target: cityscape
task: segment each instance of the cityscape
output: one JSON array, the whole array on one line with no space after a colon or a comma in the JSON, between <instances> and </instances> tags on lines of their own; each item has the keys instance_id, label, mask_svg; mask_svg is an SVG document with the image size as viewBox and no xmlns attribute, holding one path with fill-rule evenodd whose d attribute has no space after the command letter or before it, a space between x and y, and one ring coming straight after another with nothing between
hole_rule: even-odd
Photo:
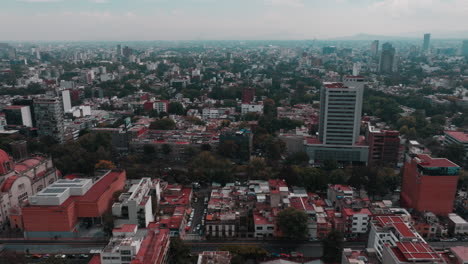
<instances>
[{"instance_id":1,"label":"cityscape","mask_svg":"<svg viewBox=\"0 0 468 264\"><path fill-rule=\"evenodd\" d=\"M121 36L110 27L107 36L102 30L105 23L114 23L113 18L101 18L96 30L103 38L87 39L78 29L50 38L53 28L40 28L43 39L12 24L8 30L0 29L0 263L153 264L411 264L468 264L468 161L468 34L459 31L459 37L437 30L408 35L412 25L396 34L392 31L398 23L373 35L350 31L349 35L330 29L330 35L301 37L286 34L271 35L268 27L257 37L244 37L255 31L244 29L247 35L240 35L236 27L228 22L222 36L207 34L200 39L183 31L176 22L167 24L160 40L149 40L148 36L126 37L128 27L122 27ZM266 1L268 8L309 9L305 1ZM31 5L44 13L43 5L65 5L67 1L25 0L16 3L26 10ZM5 3L6 17L14 17L14 4ZM432 1L433 9L440 8L441 22L445 27L441 1ZM196 7L208 12L206 5L216 3L200 0ZM106 6L113 5L111 0L96 0L91 3ZM45 14L37 19L38 27L53 15ZM408 3L408 14L419 16L414 5ZM168 14L168 21L185 13L181 11ZM147 6L164 5L164 1L148 2ZM244 18L254 24L250 14L247 10ZM394 11L389 5L381 4L379 8ZM454 7L468 7L455 0ZM189 38L174 37L177 32Z\"/></svg>"}]
</instances>

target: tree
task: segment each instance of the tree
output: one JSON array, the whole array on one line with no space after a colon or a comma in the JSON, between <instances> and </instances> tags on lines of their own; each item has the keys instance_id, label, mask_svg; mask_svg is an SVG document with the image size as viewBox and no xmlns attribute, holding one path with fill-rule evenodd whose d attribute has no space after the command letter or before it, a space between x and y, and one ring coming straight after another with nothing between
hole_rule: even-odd
<instances>
[{"instance_id":1,"label":"tree","mask_svg":"<svg viewBox=\"0 0 468 264\"><path fill-rule=\"evenodd\" d=\"M115 164L111 161L105 160L100 160L97 164L96 162L95 168L96 170L100 170L111 169L115 168Z\"/></svg>"},{"instance_id":2,"label":"tree","mask_svg":"<svg viewBox=\"0 0 468 264\"><path fill-rule=\"evenodd\" d=\"M155 130L173 130L176 128L176 124L175 123L172 119L168 118L164 118L155 121L151 123L149 128Z\"/></svg>"},{"instance_id":3,"label":"tree","mask_svg":"<svg viewBox=\"0 0 468 264\"><path fill-rule=\"evenodd\" d=\"M163 154L167 156L168 155L172 152L172 148L171 146L167 144L163 144L161 147L161 150Z\"/></svg>"},{"instance_id":4,"label":"tree","mask_svg":"<svg viewBox=\"0 0 468 264\"><path fill-rule=\"evenodd\" d=\"M205 151L200 153L194 158L190 164L190 174L193 178L192 181L205 181L209 182L216 181L222 183L230 182L233 179L232 174L232 165L229 160L223 159L218 158L210 152Z\"/></svg>"},{"instance_id":5,"label":"tree","mask_svg":"<svg viewBox=\"0 0 468 264\"><path fill-rule=\"evenodd\" d=\"M233 159L237 157L238 156L238 152L240 147L235 141L231 140L226 140L219 145L218 150L219 150L219 154L223 156L224 157Z\"/></svg>"},{"instance_id":6,"label":"tree","mask_svg":"<svg viewBox=\"0 0 468 264\"><path fill-rule=\"evenodd\" d=\"M456 144L450 144L446 146L442 154L442 156L461 166L465 165L464 164L465 152L464 147L462 144L458 144L454 143Z\"/></svg>"},{"instance_id":7,"label":"tree","mask_svg":"<svg viewBox=\"0 0 468 264\"><path fill-rule=\"evenodd\" d=\"M282 154L285 152L286 148L286 144L282 140L277 138L269 137L269 138L265 143L265 153L267 158L271 161L276 161L280 159Z\"/></svg>"},{"instance_id":8,"label":"tree","mask_svg":"<svg viewBox=\"0 0 468 264\"><path fill-rule=\"evenodd\" d=\"M335 230L332 230L322 242L323 248L323 260L326 262L332 263L336 262L337 263L341 260L341 256L343 247L343 234Z\"/></svg>"},{"instance_id":9,"label":"tree","mask_svg":"<svg viewBox=\"0 0 468 264\"><path fill-rule=\"evenodd\" d=\"M185 113L184 108L182 104L178 102L170 102L168 106L168 112L169 114L180 115L184 115Z\"/></svg>"},{"instance_id":10,"label":"tree","mask_svg":"<svg viewBox=\"0 0 468 264\"><path fill-rule=\"evenodd\" d=\"M333 184L345 184L346 182L346 176L345 172L341 169L336 169L332 171L331 170L330 177L330 183Z\"/></svg>"},{"instance_id":11,"label":"tree","mask_svg":"<svg viewBox=\"0 0 468 264\"><path fill-rule=\"evenodd\" d=\"M285 161L285 164L290 165L294 165L307 166L307 165L309 162L309 157L306 152L296 152L298 153L294 153L288 156Z\"/></svg>"},{"instance_id":12,"label":"tree","mask_svg":"<svg viewBox=\"0 0 468 264\"><path fill-rule=\"evenodd\" d=\"M308 221L308 215L303 211L298 210L292 207L290 207L278 213L277 221L280 229L285 237L297 239L305 238L308 233L308 229L307 225Z\"/></svg>"},{"instance_id":13,"label":"tree","mask_svg":"<svg viewBox=\"0 0 468 264\"><path fill-rule=\"evenodd\" d=\"M190 255L191 251L190 246L185 243L178 237L173 237L170 242L169 255L168 260L169 258L169 263L174 264L182 264L191 263L191 259Z\"/></svg>"}]
</instances>

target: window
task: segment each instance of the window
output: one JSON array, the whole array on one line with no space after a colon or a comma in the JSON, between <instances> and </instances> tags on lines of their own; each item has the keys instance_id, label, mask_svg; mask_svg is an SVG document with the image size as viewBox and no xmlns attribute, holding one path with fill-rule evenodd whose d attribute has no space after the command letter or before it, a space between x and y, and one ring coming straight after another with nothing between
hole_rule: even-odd
<instances>
[{"instance_id":1,"label":"window","mask_svg":"<svg viewBox=\"0 0 468 264\"><path fill-rule=\"evenodd\" d=\"M263 230L263 227L262 226L258 226L257 225L256 230Z\"/></svg>"},{"instance_id":2,"label":"window","mask_svg":"<svg viewBox=\"0 0 468 264\"><path fill-rule=\"evenodd\" d=\"M129 250L122 250L120 251L121 255L130 255L131 253L131 251Z\"/></svg>"},{"instance_id":3,"label":"window","mask_svg":"<svg viewBox=\"0 0 468 264\"><path fill-rule=\"evenodd\" d=\"M121 261L131 261L132 259L132 257L130 256L122 256L121 259Z\"/></svg>"}]
</instances>

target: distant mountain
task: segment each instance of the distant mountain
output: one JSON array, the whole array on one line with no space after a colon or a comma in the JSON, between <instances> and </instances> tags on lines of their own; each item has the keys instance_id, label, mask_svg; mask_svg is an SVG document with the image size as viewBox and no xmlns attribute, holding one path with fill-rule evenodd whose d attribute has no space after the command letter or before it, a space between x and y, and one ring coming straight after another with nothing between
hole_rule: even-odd
<instances>
[{"instance_id":1,"label":"distant mountain","mask_svg":"<svg viewBox=\"0 0 468 264\"><path fill-rule=\"evenodd\" d=\"M398 36L375 35L369 34L365 34L363 33L350 36L339 37L330 39L328 40L354 40L358 41L387 40L418 40L422 39L425 33L431 33L431 39L468 39L468 31L445 31L441 32L431 31L425 32L412 32L402 33Z\"/></svg>"}]
</instances>

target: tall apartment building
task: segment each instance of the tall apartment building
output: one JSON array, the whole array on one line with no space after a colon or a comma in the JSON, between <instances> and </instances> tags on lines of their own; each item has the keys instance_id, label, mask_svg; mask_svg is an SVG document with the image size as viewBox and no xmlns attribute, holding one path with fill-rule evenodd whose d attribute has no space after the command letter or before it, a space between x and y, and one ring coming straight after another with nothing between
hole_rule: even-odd
<instances>
[{"instance_id":1,"label":"tall apartment building","mask_svg":"<svg viewBox=\"0 0 468 264\"><path fill-rule=\"evenodd\" d=\"M416 210L421 212L428 211L438 215L446 215L453 212L453 207L460 171L460 167L456 164L444 158L433 158L425 154L421 154L412 158L408 156L405 163L401 195L401 201L402 205Z\"/></svg>"},{"instance_id":2,"label":"tall apartment building","mask_svg":"<svg viewBox=\"0 0 468 264\"><path fill-rule=\"evenodd\" d=\"M468 56L468 40L464 40L462 43L461 51L461 55L464 56Z\"/></svg>"},{"instance_id":3,"label":"tall apartment building","mask_svg":"<svg viewBox=\"0 0 468 264\"><path fill-rule=\"evenodd\" d=\"M361 87L348 87L341 83L325 83L321 91L320 110L319 139L323 144L344 145L351 145L358 141L362 108L363 90Z\"/></svg>"},{"instance_id":4,"label":"tall apartment building","mask_svg":"<svg viewBox=\"0 0 468 264\"><path fill-rule=\"evenodd\" d=\"M371 45L371 53L372 57L376 58L378 54L379 46L379 40L374 40Z\"/></svg>"},{"instance_id":5,"label":"tall apartment building","mask_svg":"<svg viewBox=\"0 0 468 264\"><path fill-rule=\"evenodd\" d=\"M429 50L430 44L430 40L431 34L427 33L425 34L424 35L424 40L423 44L422 49L423 52L427 52Z\"/></svg>"},{"instance_id":6,"label":"tall apartment building","mask_svg":"<svg viewBox=\"0 0 468 264\"><path fill-rule=\"evenodd\" d=\"M366 139L369 146L369 164L389 164L395 167L399 159L400 140L399 135L400 135L399 131L381 130L374 127L369 124L367 128L366 135Z\"/></svg>"},{"instance_id":7,"label":"tall apartment building","mask_svg":"<svg viewBox=\"0 0 468 264\"><path fill-rule=\"evenodd\" d=\"M245 104L249 104L254 101L255 97L255 88L251 87L246 87L242 89L242 103Z\"/></svg>"},{"instance_id":8,"label":"tall apartment building","mask_svg":"<svg viewBox=\"0 0 468 264\"><path fill-rule=\"evenodd\" d=\"M391 44L387 42L382 45L382 49L379 66L379 72L382 73L392 73L393 71L393 66L395 58L395 49Z\"/></svg>"},{"instance_id":9,"label":"tall apartment building","mask_svg":"<svg viewBox=\"0 0 468 264\"><path fill-rule=\"evenodd\" d=\"M367 163L368 159L368 146L364 144L363 138L359 136L362 107L363 93L363 85L347 86L343 83L324 83L321 92L319 129L319 138L306 138L306 151L310 159L310 163L317 164L327 160L334 160L340 163L353 163L360 164Z\"/></svg>"},{"instance_id":10,"label":"tall apartment building","mask_svg":"<svg viewBox=\"0 0 468 264\"><path fill-rule=\"evenodd\" d=\"M58 98L38 98L34 100L34 104L36 123L38 130L38 136L51 136L60 143L64 143L64 117L63 106L62 101Z\"/></svg>"}]
</instances>

